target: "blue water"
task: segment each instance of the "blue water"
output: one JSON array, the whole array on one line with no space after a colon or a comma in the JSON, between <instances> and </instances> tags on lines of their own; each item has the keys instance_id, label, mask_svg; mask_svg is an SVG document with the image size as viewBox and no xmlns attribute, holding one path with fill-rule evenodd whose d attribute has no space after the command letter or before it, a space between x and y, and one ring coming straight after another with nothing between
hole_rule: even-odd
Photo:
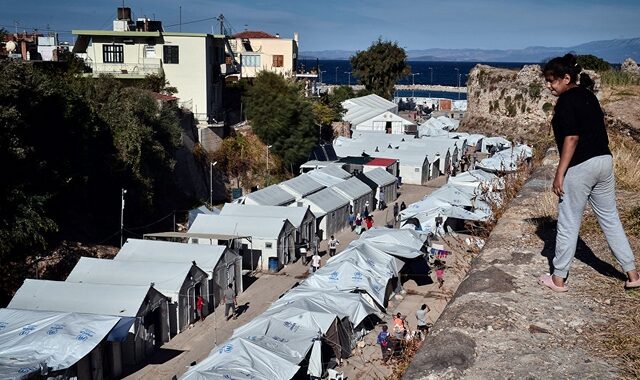
<instances>
[{"instance_id":1,"label":"blue water","mask_svg":"<svg viewBox=\"0 0 640 380\"><path fill-rule=\"evenodd\" d=\"M412 73L417 75L410 75L398 81L397 83L406 85L414 83L426 85L430 84L452 86L458 86L458 72L460 75L460 85L465 87L466 81L466 77L472 68L479 64L486 64L495 67L518 69L522 68L527 63L491 62L469 62L421 61L408 61ZM323 83L344 85L349 84L354 85L358 84L358 79L348 74L353 70L349 60L321 60L301 58L298 62L299 66L303 66L307 70L314 68L318 65L321 71L321 79ZM436 97L457 98L458 94L454 93L415 91L415 96L420 96L424 97L429 96ZM398 91L397 96L412 96L412 91ZM460 99L466 99L465 93L460 94Z\"/></svg>"}]
</instances>

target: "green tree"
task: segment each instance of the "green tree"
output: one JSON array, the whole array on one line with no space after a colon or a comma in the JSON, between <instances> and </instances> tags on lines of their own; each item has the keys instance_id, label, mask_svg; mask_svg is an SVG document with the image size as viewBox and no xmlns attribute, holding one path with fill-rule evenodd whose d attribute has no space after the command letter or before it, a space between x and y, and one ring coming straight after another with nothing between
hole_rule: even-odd
<instances>
[{"instance_id":1,"label":"green tree","mask_svg":"<svg viewBox=\"0 0 640 380\"><path fill-rule=\"evenodd\" d=\"M313 118L312 102L303 97L301 89L297 85L286 80L278 74L263 71L258 74L248 91L245 100L247 117L251 120L251 124L254 132L265 144L272 145L271 152L279 156L287 167L296 167L306 160L317 139L316 128Z\"/></svg>"},{"instance_id":2,"label":"green tree","mask_svg":"<svg viewBox=\"0 0 640 380\"><path fill-rule=\"evenodd\" d=\"M397 81L410 73L410 68L407 64L407 57L405 51L397 45L397 42L383 41L380 38L365 51L358 51L355 56L351 57L351 63L355 77L359 78L360 82L364 85L366 90L378 95L387 99L392 99L394 90L394 86Z\"/></svg>"},{"instance_id":3,"label":"green tree","mask_svg":"<svg viewBox=\"0 0 640 380\"><path fill-rule=\"evenodd\" d=\"M584 69L598 71L598 72L610 70L612 66L608 62L596 56L588 54L590 55L577 55L577 63Z\"/></svg>"}]
</instances>

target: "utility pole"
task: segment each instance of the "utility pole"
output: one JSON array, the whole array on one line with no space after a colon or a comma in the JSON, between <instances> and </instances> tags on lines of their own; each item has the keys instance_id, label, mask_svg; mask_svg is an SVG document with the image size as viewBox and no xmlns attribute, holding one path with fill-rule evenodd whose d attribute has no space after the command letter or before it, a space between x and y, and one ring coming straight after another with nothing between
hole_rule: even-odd
<instances>
[{"instance_id":1,"label":"utility pole","mask_svg":"<svg viewBox=\"0 0 640 380\"><path fill-rule=\"evenodd\" d=\"M422 73L411 73L412 77L412 98L415 98L415 77L416 75L420 75Z\"/></svg>"},{"instance_id":2,"label":"utility pole","mask_svg":"<svg viewBox=\"0 0 640 380\"><path fill-rule=\"evenodd\" d=\"M124 218L124 213L125 201L124 197L127 192L127 190L123 188L121 190L121 206L120 227L120 247L124 246L123 245L123 238L124 222L123 224Z\"/></svg>"},{"instance_id":3,"label":"utility pole","mask_svg":"<svg viewBox=\"0 0 640 380\"><path fill-rule=\"evenodd\" d=\"M220 23L220 34L222 35L226 35L224 31L224 21L225 19L223 14L220 14L220 17L219 15L218 19Z\"/></svg>"},{"instance_id":4,"label":"utility pole","mask_svg":"<svg viewBox=\"0 0 640 380\"><path fill-rule=\"evenodd\" d=\"M348 85L351 86L351 74L353 74L349 71L350 72L344 72L344 73L348 74Z\"/></svg>"},{"instance_id":5,"label":"utility pole","mask_svg":"<svg viewBox=\"0 0 640 380\"><path fill-rule=\"evenodd\" d=\"M335 82L337 86L338 83L338 71L339 67L336 67L335 70Z\"/></svg>"},{"instance_id":6,"label":"utility pole","mask_svg":"<svg viewBox=\"0 0 640 380\"><path fill-rule=\"evenodd\" d=\"M460 97L460 72L459 68L455 68L453 69L457 72L458 82L458 100Z\"/></svg>"},{"instance_id":7,"label":"utility pole","mask_svg":"<svg viewBox=\"0 0 640 380\"><path fill-rule=\"evenodd\" d=\"M213 206L212 202L213 196L212 178L213 176L213 168L217 163L217 161L210 163L210 201L209 203L212 208Z\"/></svg>"},{"instance_id":8,"label":"utility pole","mask_svg":"<svg viewBox=\"0 0 640 380\"><path fill-rule=\"evenodd\" d=\"M181 32L182 20L182 11L181 13L182 8L183 7L179 6L179 32Z\"/></svg>"},{"instance_id":9,"label":"utility pole","mask_svg":"<svg viewBox=\"0 0 640 380\"><path fill-rule=\"evenodd\" d=\"M430 86L434 85L433 84L433 68L431 67L427 68L430 70ZM429 90L428 96L429 98L431 97L430 92L430 88Z\"/></svg>"}]
</instances>

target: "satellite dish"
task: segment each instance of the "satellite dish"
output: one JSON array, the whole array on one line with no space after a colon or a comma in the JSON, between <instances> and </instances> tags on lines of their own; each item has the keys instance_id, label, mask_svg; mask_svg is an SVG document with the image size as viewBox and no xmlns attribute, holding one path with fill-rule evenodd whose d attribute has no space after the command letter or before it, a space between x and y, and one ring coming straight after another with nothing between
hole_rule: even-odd
<instances>
[{"instance_id":1,"label":"satellite dish","mask_svg":"<svg viewBox=\"0 0 640 380\"><path fill-rule=\"evenodd\" d=\"M13 41L7 41L5 45L5 49L10 53L13 51L17 48L17 44Z\"/></svg>"}]
</instances>

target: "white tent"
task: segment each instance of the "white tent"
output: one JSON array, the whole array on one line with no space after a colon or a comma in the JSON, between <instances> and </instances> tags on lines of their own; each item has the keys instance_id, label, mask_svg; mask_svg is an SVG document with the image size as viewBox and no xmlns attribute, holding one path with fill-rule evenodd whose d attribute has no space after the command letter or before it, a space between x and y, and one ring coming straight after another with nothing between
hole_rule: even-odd
<instances>
[{"instance_id":1,"label":"white tent","mask_svg":"<svg viewBox=\"0 0 640 380\"><path fill-rule=\"evenodd\" d=\"M321 268L303 282L298 288L305 289L312 288L320 290L332 289L349 292L356 290L362 290L367 292L379 306L384 308L386 305L386 289L388 279L378 277L376 272L368 267L367 263L356 264L348 261L340 261L328 264Z\"/></svg>"},{"instance_id":2,"label":"white tent","mask_svg":"<svg viewBox=\"0 0 640 380\"><path fill-rule=\"evenodd\" d=\"M287 206L295 201L295 197L288 192L279 187L276 183L263 189L247 194L242 203L252 205L275 206Z\"/></svg>"},{"instance_id":3,"label":"white tent","mask_svg":"<svg viewBox=\"0 0 640 380\"><path fill-rule=\"evenodd\" d=\"M359 118L355 120L357 123L351 122L352 130L373 132L385 134L404 134L410 132L411 128L416 126L416 123L408 120L390 111L386 111L379 114L372 116L368 119L362 120L364 118Z\"/></svg>"},{"instance_id":4,"label":"white tent","mask_svg":"<svg viewBox=\"0 0 640 380\"><path fill-rule=\"evenodd\" d=\"M275 301L268 311L294 307L312 311L319 311L332 313L341 319L347 318L356 326L362 322L368 315L377 315L381 317L380 310L370 303L365 300L361 294L343 292L329 289L324 289L302 288L299 286L289 291L279 299Z\"/></svg>"},{"instance_id":5,"label":"white tent","mask_svg":"<svg viewBox=\"0 0 640 380\"><path fill-rule=\"evenodd\" d=\"M219 234L227 236L235 236L243 242L243 261L250 263L251 269L255 267L257 260L260 260L260 265L263 270L277 270L292 260L295 256L295 228L284 216L263 217L259 218L246 216L224 215L199 215L189 230L190 233ZM207 239L197 238L197 244L217 244L217 239ZM274 259L276 268L269 268L269 258Z\"/></svg>"},{"instance_id":6,"label":"white tent","mask_svg":"<svg viewBox=\"0 0 640 380\"><path fill-rule=\"evenodd\" d=\"M403 265L402 261L365 242L361 244L350 245L336 256L329 258L327 265L344 261L348 261L356 265L365 266L370 270L377 273L378 277L389 279L399 276L399 271Z\"/></svg>"},{"instance_id":7,"label":"white tent","mask_svg":"<svg viewBox=\"0 0 640 380\"><path fill-rule=\"evenodd\" d=\"M308 207L297 207L267 206L227 203L222 209L220 215L227 216L239 216L259 218L268 217L274 217L279 216L288 220L296 228L297 234L296 240L299 244L302 240L310 241L315 234L316 230L316 220L315 216Z\"/></svg>"},{"instance_id":8,"label":"white tent","mask_svg":"<svg viewBox=\"0 0 640 380\"><path fill-rule=\"evenodd\" d=\"M485 188L490 191L500 190L504 189L504 180L500 178L496 175L479 169L470 170L455 176L450 176L447 182L457 186L470 186L476 188L480 187Z\"/></svg>"},{"instance_id":9,"label":"white tent","mask_svg":"<svg viewBox=\"0 0 640 380\"><path fill-rule=\"evenodd\" d=\"M120 321L120 317L99 315L8 309L0 309L0 379L21 379L39 375L41 367L50 368L50 372L64 370L75 365L95 349ZM88 376L92 374L81 373Z\"/></svg>"},{"instance_id":10,"label":"white tent","mask_svg":"<svg viewBox=\"0 0 640 380\"><path fill-rule=\"evenodd\" d=\"M7 307L14 309L41 311L69 312L104 315L123 316L122 323L128 323L131 327L127 341L121 345L122 351L122 358L125 364L136 364L142 362L146 356L152 353L154 348L168 341L170 337L169 318L169 308L167 298L154 288L147 285L124 285L79 283L60 281L26 279L24 283L18 290ZM153 320L153 324L143 324L143 320ZM87 302L88 299L97 299L101 302Z\"/></svg>"},{"instance_id":11,"label":"white tent","mask_svg":"<svg viewBox=\"0 0 640 380\"><path fill-rule=\"evenodd\" d=\"M242 259L236 253L221 245L188 244L173 242L150 240L128 239L113 260L122 261L159 262L188 264L193 262L207 273L209 281L207 291L200 293L207 302L207 311L212 311L216 304L222 299L224 291L228 284L234 284L234 288L238 293L243 291L242 274Z\"/></svg>"},{"instance_id":12,"label":"white tent","mask_svg":"<svg viewBox=\"0 0 640 380\"><path fill-rule=\"evenodd\" d=\"M290 380L298 371L300 367L284 358L290 351L283 342L270 338L266 338L252 340L244 338L232 338L220 346L214 348L209 355L199 363L192 367L180 377L181 380L238 379L277 380Z\"/></svg>"},{"instance_id":13,"label":"white tent","mask_svg":"<svg viewBox=\"0 0 640 380\"><path fill-rule=\"evenodd\" d=\"M214 207L215 208L209 209L206 205L202 205L198 207L188 211L188 226L190 226L193 222L198 214L211 214L216 215L220 213L220 210Z\"/></svg>"},{"instance_id":14,"label":"white tent","mask_svg":"<svg viewBox=\"0 0 640 380\"><path fill-rule=\"evenodd\" d=\"M377 248L392 255L407 258L415 258L422 255L421 249L424 244L425 240L423 236L416 232L408 230L383 228L378 227L369 230L362 234L359 240L365 241Z\"/></svg>"},{"instance_id":15,"label":"white tent","mask_svg":"<svg viewBox=\"0 0 640 380\"><path fill-rule=\"evenodd\" d=\"M206 294L208 276L202 269L190 263L143 262L139 261L121 261L81 257L67 278L67 282L74 282L104 284L135 285L148 285L153 283L155 288L164 295L171 298L171 306L176 312L170 312L170 327L172 336L186 328L193 321L195 313L195 286L199 287L203 290L201 294ZM200 214L196 221L204 215Z\"/></svg>"}]
</instances>

